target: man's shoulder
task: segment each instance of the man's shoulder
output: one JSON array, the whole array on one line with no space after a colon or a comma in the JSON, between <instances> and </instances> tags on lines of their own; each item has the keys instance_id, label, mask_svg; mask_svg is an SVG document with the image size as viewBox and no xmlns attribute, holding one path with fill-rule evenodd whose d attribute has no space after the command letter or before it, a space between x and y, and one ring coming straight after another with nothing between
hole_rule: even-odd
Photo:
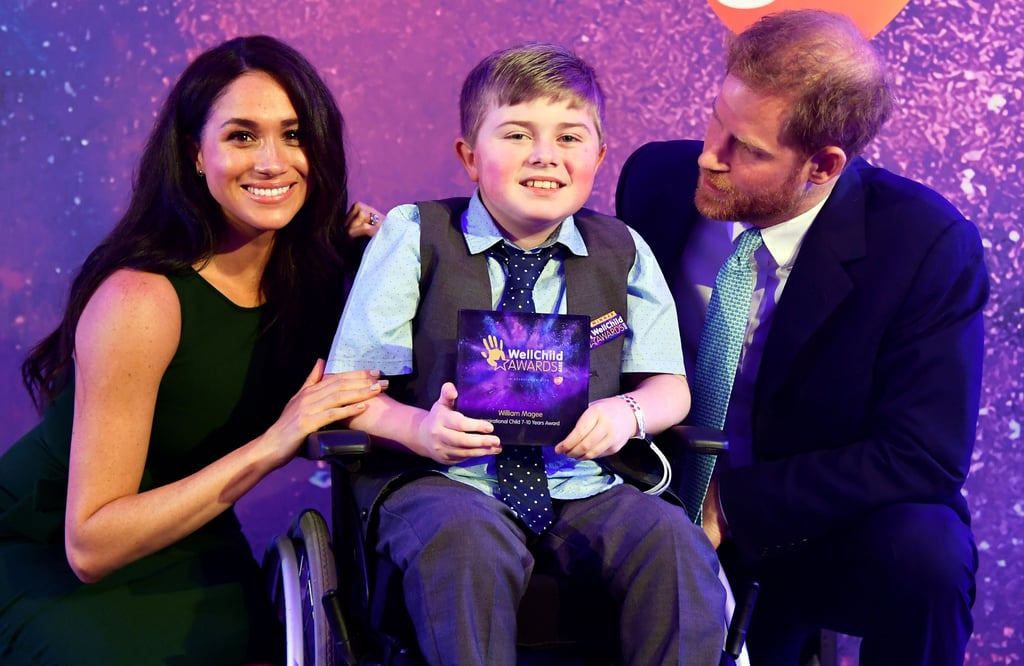
<instances>
[{"instance_id":1,"label":"man's shoulder","mask_svg":"<svg viewBox=\"0 0 1024 666\"><path fill-rule=\"evenodd\" d=\"M857 159L851 166L853 171L859 179L864 193L866 211L873 215L881 211L887 211L900 216L904 215L910 210L929 213L930 219L964 219L963 215L948 199L931 187L921 182L879 166L873 165L862 159Z\"/></svg>"},{"instance_id":2,"label":"man's shoulder","mask_svg":"<svg viewBox=\"0 0 1024 666\"><path fill-rule=\"evenodd\" d=\"M888 274L898 270L896 266L913 267L940 248L959 248L968 255L977 255L981 241L977 226L965 217L951 202L926 184L858 159L851 164L833 195L812 227L820 227L820 233L808 234L808 243L828 243L839 256L868 256Z\"/></svg>"},{"instance_id":3,"label":"man's shoulder","mask_svg":"<svg viewBox=\"0 0 1024 666\"><path fill-rule=\"evenodd\" d=\"M687 222L697 213L692 202L699 175L698 160L703 147L701 140L650 141L636 149L627 159L620 172L616 187L615 200L616 214L629 225L639 231L641 235L657 249L666 250L668 254L675 254L675 248L682 237L677 227L680 221Z\"/></svg>"},{"instance_id":4,"label":"man's shoulder","mask_svg":"<svg viewBox=\"0 0 1024 666\"><path fill-rule=\"evenodd\" d=\"M667 168L672 169L677 169L685 165L694 165L703 148L703 142L699 140L686 139L653 141L643 144L632 152L628 158L624 169L628 170L642 165L660 171Z\"/></svg>"},{"instance_id":5,"label":"man's shoulder","mask_svg":"<svg viewBox=\"0 0 1024 666\"><path fill-rule=\"evenodd\" d=\"M689 156L699 155L703 146L703 141L696 139L669 139L663 140L651 141L641 145L634 153L648 153L664 155Z\"/></svg>"}]
</instances>

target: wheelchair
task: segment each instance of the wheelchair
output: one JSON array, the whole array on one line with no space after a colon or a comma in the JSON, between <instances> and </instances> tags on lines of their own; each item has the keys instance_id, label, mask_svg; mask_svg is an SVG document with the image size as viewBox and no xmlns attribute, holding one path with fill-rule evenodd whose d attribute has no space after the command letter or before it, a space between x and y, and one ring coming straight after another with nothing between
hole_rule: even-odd
<instances>
[{"instance_id":1,"label":"wheelchair","mask_svg":"<svg viewBox=\"0 0 1024 666\"><path fill-rule=\"evenodd\" d=\"M288 666L414 666L422 663L417 654L414 631L404 609L399 571L367 545L363 529L370 516L360 515L352 492L350 475L356 473L372 445L368 434L351 430L325 430L308 436L303 456L331 464L331 524L315 509L305 509L295 518L287 533L277 537L266 549L263 565L271 597L285 628ZM578 588L570 591L556 577L535 573L518 612L519 665L526 666L603 666L617 663L617 635L617 627L607 602ZM695 474L694 456L716 456L728 447L720 432L691 426L675 426L652 442L632 439L607 465L651 495L673 490L662 496L669 499L695 486L702 498L710 475ZM723 572L719 573L727 593L728 632L720 664L746 666L749 662L743 643L757 589L746 590L738 607ZM687 509L692 520L699 521L699 512ZM574 623L566 618L584 618Z\"/></svg>"}]
</instances>

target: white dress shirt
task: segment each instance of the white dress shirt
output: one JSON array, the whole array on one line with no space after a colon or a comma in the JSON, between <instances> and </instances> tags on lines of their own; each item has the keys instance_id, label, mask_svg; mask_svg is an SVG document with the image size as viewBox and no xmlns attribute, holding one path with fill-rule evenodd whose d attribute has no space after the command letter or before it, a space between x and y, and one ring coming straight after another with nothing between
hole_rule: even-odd
<instances>
[{"instance_id":1,"label":"white dress shirt","mask_svg":"<svg viewBox=\"0 0 1024 666\"><path fill-rule=\"evenodd\" d=\"M805 236L827 198L811 209L794 218L761 230L763 244L754 254L756 273L748 323L732 391L724 430L730 445L729 460L731 466L743 466L753 461L752 442L752 408L756 378L765 343L774 313ZM695 224L681 258L681 279L675 286L673 294L681 317L680 325L688 376L692 375L704 321L718 269L734 251L736 239L752 224L741 222L724 222L700 218ZM689 313L702 313L699 317Z\"/></svg>"}]
</instances>

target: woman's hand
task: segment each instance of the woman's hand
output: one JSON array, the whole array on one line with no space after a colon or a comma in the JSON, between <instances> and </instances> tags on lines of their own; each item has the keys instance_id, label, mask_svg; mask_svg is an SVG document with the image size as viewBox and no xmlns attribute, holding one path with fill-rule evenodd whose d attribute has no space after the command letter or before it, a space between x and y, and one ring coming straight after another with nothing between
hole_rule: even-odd
<instances>
[{"instance_id":1,"label":"woman's hand","mask_svg":"<svg viewBox=\"0 0 1024 666\"><path fill-rule=\"evenodd\" d=\"M362 202L355 202L349 210L346 219L346 227L350 238L366 237L370 238L375 235L384 219L384 215L378 210Z\"/></svg>"},{"instance_id":2,"label":"woman's hand","mask_svg":"<svg viewBox=\"0 0 1024 666\"><path fill-rule=\"evenodd\" d=\"M366 401L380 394L387 386L387 379L382 380L378 370L360 370L324 375L325 360L319 358L313 369L298 392L290 399L279 418L261 438L271 445L274 466L278 467L290 461L308 435L332 423L350 418L366 409Z\"/></svg>"}]
</instances>

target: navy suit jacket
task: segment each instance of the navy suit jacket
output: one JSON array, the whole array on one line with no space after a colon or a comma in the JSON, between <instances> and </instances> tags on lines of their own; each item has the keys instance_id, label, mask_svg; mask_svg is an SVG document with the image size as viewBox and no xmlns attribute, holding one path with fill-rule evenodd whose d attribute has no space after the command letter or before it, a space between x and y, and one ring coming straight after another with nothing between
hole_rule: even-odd
<instances>
[{"instance_id":1,"label":"navy suit jacket","mask_svg":"<svg viewBox=\"0 0 1024 666\"><path fill-rule=\"evenodd\" d=\"M882 506L900 502L948 504L969 525L969 515L961 490L968 471L978 416L983 349L983 311L989 283L977 228L934 191L857 158L849 164L807 234L774 315L758 373L752 410L754 465L719 472L720 497L732 536L746 561L785 554ZM678 282L682 251L697 214L694 204L700 141L669 141L645 144L628 159L620 175L616 199L616 215L642 234L652 247L670 284ZM705 316L703 312L679 312L680 318ZM696 348L683 351L695 359Z\"/></svg>"}]
</instances>

